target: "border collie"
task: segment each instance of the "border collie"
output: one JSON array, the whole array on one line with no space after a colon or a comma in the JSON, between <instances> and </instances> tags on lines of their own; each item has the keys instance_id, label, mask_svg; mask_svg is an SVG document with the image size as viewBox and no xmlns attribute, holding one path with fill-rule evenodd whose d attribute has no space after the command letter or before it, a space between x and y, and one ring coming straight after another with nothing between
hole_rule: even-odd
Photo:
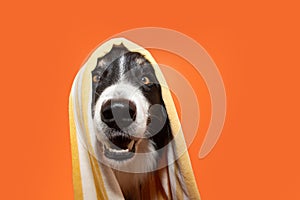
<instances>
[{"instance_id":1,"label":"border collie","mask_svg":"<svg viewBox=\"0 0 300 200\"><path fill-rule=\"evenodd\" d=\"M96 132L98 146L97 153L103 163L112 168L125 198L126 199L140 199L143 187L147 182L151 174L154 175L162 155L161 149L169 143L172 139L170 124L165 105L162 96L161 86L155 74L153 66L141 53L129 51L123 44L118 45L114 45L108 53L102 57L98 58L96 67L92 72L92 101L91 105L93 121Z\"/></svg>"}]
</instances>

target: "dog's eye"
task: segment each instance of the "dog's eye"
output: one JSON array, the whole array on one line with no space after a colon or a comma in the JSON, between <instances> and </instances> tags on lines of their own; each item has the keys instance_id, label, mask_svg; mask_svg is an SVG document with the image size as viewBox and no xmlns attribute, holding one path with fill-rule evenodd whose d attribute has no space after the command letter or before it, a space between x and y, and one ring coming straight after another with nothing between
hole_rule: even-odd
<instances>
[{"instance_id":1,"label":"dog's eye","mask_svg":"<svg viewBox=\"0 0 300 200\"><path fill-rule=\"evenodd\" d=\"M142 83L147 85L148 83L149 85L150 81L148 77L144 76L143 78L142 76L142 80L141 78Z\"/></svg>"},{"instance_id":2,"label":"dog's eye","mask_svg":"<svg viewBox=\"0 0 300 200\"><path fill-rule=\"evenodd\" d=\"M93 78L93 82L99 82L100 80L100 75L94 75Z\"/></svg>"}]
</instances>

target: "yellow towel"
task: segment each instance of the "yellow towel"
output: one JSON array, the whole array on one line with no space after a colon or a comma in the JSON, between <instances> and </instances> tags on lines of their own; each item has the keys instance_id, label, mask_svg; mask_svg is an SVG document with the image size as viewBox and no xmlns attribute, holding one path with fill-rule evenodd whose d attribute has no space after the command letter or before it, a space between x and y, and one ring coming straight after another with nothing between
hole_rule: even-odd
<instances>
[{"instance_id":1,"label":"yellow towel","mask_svg":"<svg viewBox=\"0 0 300 200\"><path fill-rule=\"evenodd\" d=\"M167 160L166 165L156 171L156 176L151 177L146 189L144 188L142 199L200 199L200 197L195 180L181 127L172 97L162 73L155 61L149 52L141 47L123 38L116 38L108 41L99 46L90 56L75 78L71 91L69 101L69 111L72 157L73 178L74 192L74 199L79 200L110 199L115 200L120 199L124 199L122 192L112 170L104 164L98 161L95 153L96 149L95 145L96 137L93 130L91 110L92 82L91 77L91 71L95 68L98 58L109 52L114 44L118 45L122 43L125 47L131 51L139 52L145 56L151 63L154 67L156 75L162 87L162 94L170 121L171 128L174 138L164 150L164 154Z\"/></svg>"}]
</instances>

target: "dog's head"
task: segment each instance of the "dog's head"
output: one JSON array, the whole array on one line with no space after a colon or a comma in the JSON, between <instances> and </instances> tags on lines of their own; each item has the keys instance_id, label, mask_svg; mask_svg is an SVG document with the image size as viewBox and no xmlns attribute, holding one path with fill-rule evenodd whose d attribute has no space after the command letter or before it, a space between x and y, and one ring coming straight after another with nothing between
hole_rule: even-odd
<instances>
[{"instance_id":1,"label":"dog's head","mask_svg":"<svg viewBox=\"0 0 300 200\"><path fill-rule=\"evenodd\" d=\"M149 168L153 168L156 160L160 153L155 153L167 144L172 138L168 116L162 96L162 90L152 65L143 55L137 52L131 52L122 44L113 46L110 52L97 60L97 65L92 72L92 87L93 91L92 102L92 110L93 120L96 132L97 140L101 145L101 157L111 166L118 168L119 165L126 165L130 167L136 166L137 162L142 162L148 164ZM153 153L147 158L143 156L138 158L138 153Z\"/></svg>"}]
</instances>

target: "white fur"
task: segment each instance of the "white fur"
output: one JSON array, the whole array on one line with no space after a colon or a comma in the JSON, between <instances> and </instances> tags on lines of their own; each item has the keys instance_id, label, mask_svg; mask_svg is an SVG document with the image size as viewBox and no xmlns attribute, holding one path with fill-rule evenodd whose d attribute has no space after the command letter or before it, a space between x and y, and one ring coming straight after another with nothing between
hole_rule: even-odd
<instances>
[{"instance_id":1,"label":"white fur","mask_svg":"<svg viewBox=\"0 0 300 200\"><path fill-rule=\"evenodd\" d=\"M126 56L122 55L119 60L119 64L120 72L119 73L122 81L123 74L124 76L125 68L125 57Z\"/></svg>"}]
</instances>

